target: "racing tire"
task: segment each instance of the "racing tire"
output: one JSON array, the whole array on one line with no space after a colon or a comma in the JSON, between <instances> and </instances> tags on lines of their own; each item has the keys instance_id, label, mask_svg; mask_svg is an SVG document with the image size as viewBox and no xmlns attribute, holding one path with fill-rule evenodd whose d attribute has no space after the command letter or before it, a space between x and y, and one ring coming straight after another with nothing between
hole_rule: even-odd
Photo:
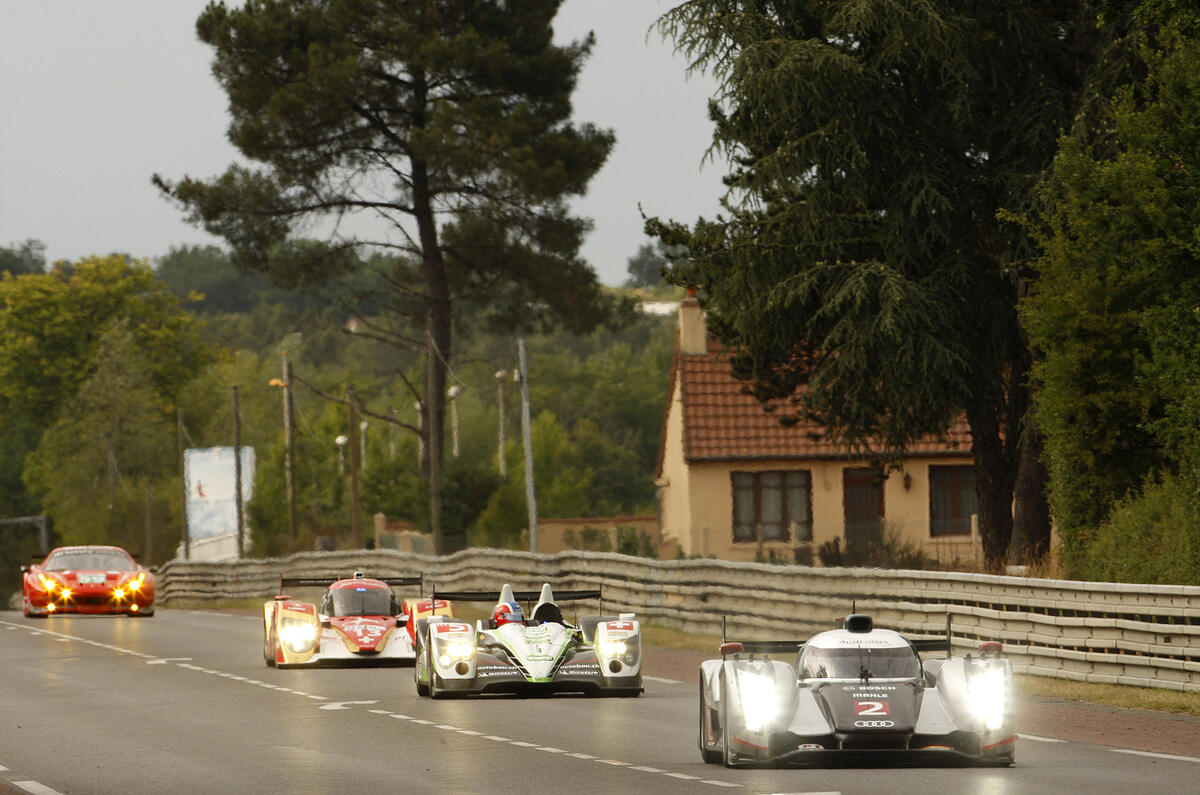
<instances>
[{"instance_id":1,"label":"racing tire","mask_svg":"<svg viewBox=\"0 0 1200 795\"><path fill-rule=\"evenodd\" d=\"M430 688L428 683L421 682L419 678L420 660L415 660L413 669L414 671L414 680L416 691L419 696L430 696ZM428 664L428 657L426 653L426 648L423 644L418 654L425 660L425 670L433 674Z\"/></svg>"},{"instance_id":2,"label":"racing tire","mask_svg":"<svg viewBox=\"0 0 1200 795\"><path fill-rule=\"evenodd\" d=\"M699 732L698 743L703 761L707 764L715 764L723 761L721 751L706 748L706 737L705 726L707 717L706 712L710 712L704 700L704 686L702 678L699 684Z\"/></svg>"},{"instance_id":3,"label":"racing tire","mask_svg":"<svg viewBox=\"0 0 1200 795\"><path fill-rule=\"evenodd\" d=\"M265 664L269 667L276 667L275 651L270 632L264 632L264 658Z\"/></svg>"},{"instance_id":4,"label":"racing tire","mask_svg":"<svg viewBox=\"0 0 1200 795\"><path fill-rule=\"evenodd\" d=\"M728 730L728 697L725 676L722 669L720 681L721 692L719 717L721 728L721 736L722 742L719 760L727 767L731 768L736 766L736 758L731 748Z\"/></svg>"}]
</instances>

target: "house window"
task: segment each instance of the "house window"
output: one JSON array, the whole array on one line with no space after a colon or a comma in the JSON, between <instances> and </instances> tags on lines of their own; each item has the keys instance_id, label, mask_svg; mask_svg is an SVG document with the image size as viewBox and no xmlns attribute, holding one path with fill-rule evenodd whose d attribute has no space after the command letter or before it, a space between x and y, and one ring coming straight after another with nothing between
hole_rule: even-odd
<instances>
[{"instance_id":1,"label":"house window","mask_svg":"<svg viewBox=\"0 0 1200 795\"><path fill-rule=\"evenodd\" d=\"M930 480L930 536L969 534L971 530L971 515L979 513L975 469L971 466L931 466L929 470Z\"/></svg>"},{"instance_id":2,"label":"house window","mask_svg":"<svg viewBox=\"0 0 1200 795\"><path fill-rule=\"evenodd\" d=\"M793 540L811 541L811 479L809 471L767 471L763 472L733 472L731 477L733 493L733 538L734 542L783 541Z\"/></svg>"}]
</instances>

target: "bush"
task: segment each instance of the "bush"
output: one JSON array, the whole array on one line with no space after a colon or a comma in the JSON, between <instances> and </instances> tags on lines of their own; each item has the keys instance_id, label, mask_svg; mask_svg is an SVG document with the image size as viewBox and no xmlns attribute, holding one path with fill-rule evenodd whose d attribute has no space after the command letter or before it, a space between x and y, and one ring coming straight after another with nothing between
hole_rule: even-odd
<instances>
[{"instance_id":1,"label":"bush","mask_svg":"<svg viewBox=\"0 0 1200 795\"><path fill-rule=\"evenodd\" d=\"M1081 573L1086 580L1171 584L1200 584L1200 510L1194 488L1177 476L1171 475L1147 484L1139 495L1129 497L1117 504L1108 521L1097 528L1082 558Z\"/></svg>"},{"instance_id":2,"label":"bush","mask_svg":"<svg viewBox=\"0 0 1200 795\"><path fill-rule=\"evenodd\" d=\"M884 527L881 532L879 541L858 545L847 543L843 546L841 537L837 537L822 544L816 551L822 565L828 567L850 566L864 566L895 569L923 569L930 568L932 563L917 545L900 539L898 531L893 528Z\"/></svg>"}]
</instances>

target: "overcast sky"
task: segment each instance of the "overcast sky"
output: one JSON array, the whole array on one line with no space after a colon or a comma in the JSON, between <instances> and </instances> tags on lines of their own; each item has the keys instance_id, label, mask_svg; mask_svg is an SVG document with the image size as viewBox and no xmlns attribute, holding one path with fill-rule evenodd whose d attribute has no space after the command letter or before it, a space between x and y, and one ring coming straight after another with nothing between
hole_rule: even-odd
<instances>
[{"instance_id":1,"label":"overcast sky","mask_svg":"<svg viewBox=\"0 0 1200 795\"><path fill-rule=\"evenodd\" d=\"M209 0L0 0L0 245L11 246L32 238L45 243L49 261L120 251L144 258L160 257L174 245L221 242L183 221L182 214L150 185L150 175L208 177L222 172L237 156L225 136L228 120L225 97L210 73L211 50L195 38L194 21ZM595 222L582 253L606 284L619 284L626 278L627 261L645 241L638 204L649 214L686 221L717 213L723 166L703 162L712 134L705 107L714 85L707 76L685 76L686 61L649 27L675 0L566 0L554 25L562 42L595 31L598 43L581 76L575 99L575 119L615 129L617 146L575 211Z\"/></svg>"}]
</instances>

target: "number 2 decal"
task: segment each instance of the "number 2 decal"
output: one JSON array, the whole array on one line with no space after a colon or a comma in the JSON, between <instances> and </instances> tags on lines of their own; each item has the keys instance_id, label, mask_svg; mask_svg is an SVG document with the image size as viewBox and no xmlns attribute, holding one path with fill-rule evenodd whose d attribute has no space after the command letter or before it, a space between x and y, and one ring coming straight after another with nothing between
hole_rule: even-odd
<instances>
[{"instance_id":1,"label":"number 2 decal","mask_svg":"<svg viewBox=\"0 0 1200 795\"><path fill-rule=\"evenodd\" d=\"M855 701L855 713L857 716L868 715L889 715L890 713L887 701Z\"/></svg>"}]
</instances>

